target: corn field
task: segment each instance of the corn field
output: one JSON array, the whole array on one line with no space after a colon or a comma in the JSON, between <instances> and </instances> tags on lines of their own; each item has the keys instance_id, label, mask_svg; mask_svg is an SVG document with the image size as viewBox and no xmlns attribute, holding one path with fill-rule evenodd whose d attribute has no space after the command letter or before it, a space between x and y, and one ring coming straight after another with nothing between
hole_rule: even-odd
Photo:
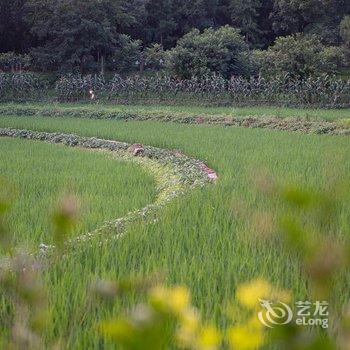
<instances>
[{"instance_id":1,"label":"corn field","mask_svg":"<svg viewBox=\"0 0 350 350\"><path fill-rule=\"evenodd\" d=\"M234 77L229 81L218 75L195 77L188 80L183 80L169 76L159 76L147 77L133 76L123 77L116 74L110 81L106 81L103 76L71 76L60 77L55 86L57 98L61 101L75 101L90 97L88 91L92 90L98 99L125 102L144 101L157 101L171 103L184 102L189 103L193 102L205 104L224 105L241 105L264 104L295 106L340 107L350 107L350 80L345 81L328 76L306 79L301 81L291 80L287 76L274 80L269 80L259 77L247 79L240 77Z\"/></svg>"},{"instance_id":2,"label":"corn field","mask_svg":"<svg viewBox=\"0 0 350 350\"><path fill-rule=\"evenodd\" d=\"M66 75L61 77L53 84L31 73L23 73L11 74L1 73L0 78L0 100L4 101L15 100L56 100L64 102L95 100L129 103L141 102L146 103L165 102L169 104L193 103L205 105L272 105L298 107L304 106L341 108L350 106L350 80L341 80L328 75L300 80L293 80L285 76L270 81L259 76L248 79L241 77L232 77L229 81L218 75L207 75L184 80L168 75L146 76L123 76L116 74L110 80L100 75Z\"/></svg>"},{"instance_id":3,"label":"corn field","mask_svg":"<svg viewBox=\"0 0 350 350\"><path fill-rule=\"evenodd\" d=\"M35 100L40 99L44 95L46 95L49 87L49 83L47 81L36 74L25 72L27 73L0 73L0 101L22 101Z\"/></svg>"}]
</instances>

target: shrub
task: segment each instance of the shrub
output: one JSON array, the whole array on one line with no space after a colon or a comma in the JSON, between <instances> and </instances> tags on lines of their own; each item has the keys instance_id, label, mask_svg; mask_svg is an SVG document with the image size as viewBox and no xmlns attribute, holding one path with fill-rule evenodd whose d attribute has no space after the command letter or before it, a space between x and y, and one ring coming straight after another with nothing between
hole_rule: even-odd
<instances>
[{"instance_id":1,"label":"shrub","mask_svg":"<svg viewBox=\"0 0 350 350\"><path fill-rule=\"evenodd\" d=\"M13 52L8 52L4 53L0 53L0 71L9 72L15 72L19 71L20 72L23 70L27 70L31 67L31 63L32 59L29 55L20 55L16 54Z\"/></svg>"},{"instance_id":2,"label":"shrub","mask_svg":"<svg viewBox=\"0 0 350 350\"><path fill-rule=\"evenodd\" d=\"M160 70L164 68L165 68L166 57L166 53L163 49L163 47L159 44L153 44L153 45L147 48L146 49L144 53L145 65L145 67L150 69L153 70Z\"/></svg>"},{"instance_id":3,"label":"shrub","mask_svg":"<svg viewBox=\"0 0 350 350\"><path fill-rule=\"evenodd\" d=\"M141 49L140 51L141 44L141 40L133 40L127 35L121 34L118 39L118 46L115 52L109 60L109 68L114 71L123 72L129 72L135 70L138 66L140 61L140 57Z\"/></svg>"},{"instance_id":4,"label":"shrub","mask_svg":"<svg viewBox=\"0 0 350 350\"><path fill-rule=\"evenodd\" d=\"M277 38L274 45L265 51L255 51L253 55L258 68L264 76L274 77L277 76L288 75L296 79L302 79L319 75L323 73L335 73L343 62L343 52L340 48L334 47L325 47L316 36L306 36L302 34L298 34L289 36Z\"/></svg>"},{"instance_id":5,"label":"shrub","mask_svg":"<svg viewBox=\"0 0 350 350\"><path fill-rule=\"evenodd\" d=\"M194 29L179 40L177 46L169 52L168 65L175 74L183 78L189 78L192 76L201 76L201 75L215 72L227 78L233 75L241 75L246 73L248 69L248 63L246 54L248 49L240 32L236 29L228 26L224 26L216 30L212 28L207 29L201 34L198 29Z\"/></svg>"}]
</instances>

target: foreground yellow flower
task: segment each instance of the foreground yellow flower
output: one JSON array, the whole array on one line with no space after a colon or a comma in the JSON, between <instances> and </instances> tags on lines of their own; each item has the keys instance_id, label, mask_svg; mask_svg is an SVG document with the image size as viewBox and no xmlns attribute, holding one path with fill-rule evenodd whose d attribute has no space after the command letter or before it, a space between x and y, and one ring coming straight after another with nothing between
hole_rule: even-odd
<instances>
[{"instance_id":1,"label":"foreground yellow flower","mask_svg":"<svg viewBox=\"0 0 350 350\"><path fill-rule=\"evenodd\" d=\"M190 302L190 294L187 288L181 286L177 286L173 288L167 288L159 286L152 289L150 293L150 301L153 306L160 310L166 312L170 312L179 315L186 311L189 306Z\"/></svg>"},{"instance_id":2,"label":"foreground yellow flower","mask_svg":"<svg viewBox=\"0 0 350 350\"><path fill-rule=\"evenodd\" d=\"M197 346L196 348L200 350L213 350L218 348L220 344L221 340L221 337L219 332L215 327L211 326L208 326L203 328L199 334L197 341Z\"/></svg>"},{"instance_id":3,"label":"foreground yellow flower","mask_svg":"<svg viewBox=\"0 0 350 350\"><path fill-rule=\"evenodd\" d=\"M190 294L187 288L181 286L177 286L172 289L170 289L169 298L169 305L172 311L176 313L180 313L184 311L189 305L190 301Z\"/></svg>"},{"instance_id":4,"label":"foreground yellow flower","mask_svg":"<svg viewBox=\"0 0 350 350\"><path fill-rule=\"evenodd\" d=\"M247 325L239 325L241 326L236 326L229 329L228 334L228 341L231 349L240 350L252 350L259 349L263 345L264 341L264 334L262 330L258 328Z\"/></svg>"},{"instance_id":5,"label":"foreground yellow flower","mask_svg":"<svg viewBox=\"0 0 350 350\"><path fill-rule=\"evenodd\" d=\"M237 289L236 293L236 297L239 303L244 306L250 309L254 309L259 307L259 299L268 299L271 294L272 289L270 284L266 281L262 279L256 279L256 280L240 285Z\"/></svg>"},{"instance_id":6,"label":"foreground yellow flower","mask_svg":"<svg viewBox=\"0 0 350 350\"><path fill-rule=\"evenodd\" d=\"M265 280L261 279L257 279L250 282L240 285L237 289L236 293L236 297L239 303L247 308L252 310L260 307L259 299L269 300L274 301L272 300L282 301L286 303L291 302L291 294L289 291L277 288L272 285Z\"/></svg>"}]
</instances>

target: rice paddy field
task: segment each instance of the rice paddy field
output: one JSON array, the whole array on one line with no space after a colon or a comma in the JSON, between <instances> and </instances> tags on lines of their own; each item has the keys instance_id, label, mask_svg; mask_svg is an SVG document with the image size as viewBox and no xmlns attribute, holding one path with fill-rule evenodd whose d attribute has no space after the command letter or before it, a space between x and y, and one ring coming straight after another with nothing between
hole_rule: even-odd
<instances>
[{"instance_id":1,"label":"rice paddy field","mask_svg":"<svg viewBox=\"0 0 350 350\"><path fill-rule=\"evenodd\" d=\"M338 181L347 189L350 184L350 140L348 136L319 135L215 125L188 125L172 123L84 119L69 117L54 118L22 115L13 116L2 113L0 117L0 127L50 132L72 133L83 136L145 144L165 149L175 149L204 162L218 173L218 181L193 190L177 198L160 210L157 223L131 225L124 236L104 244L94 242L80 247L65 259L54 260L44 272L53 318L52 323L47 325L45 336L47 342L59 341L68 349L85 349L114 348L109 339L101 337L96 324L117 315L140 298L136 295L118 298L111 306L92 302L89 293L91 282L97 279L119 280L132 276L150 276L161 273L167 285L187 285L192 294L193 302L207 321L221 328L228 324L227 305L234 301L237 286L254 278L261 277L293 293L298 300L307 300L309 296L309 285L300 270L300 260L283 245L278 237L263 236L269 229L269 220L256 220L270 213L273 219L282 210L288 210L283 203L270 200L258 189L260 180L267 176L282 184L293 184L322 191L331 191L332 183ZM114 160L104 154L34 141L0 138L0 175L14 187L15 200L7 221L17 245L28 247L50 242L50 226L48 214L62 192L68 189L74 192L82 201L81 221L74 234L91 230L105 220L121 216L154 200L155 186L152 177L136 165ZM310 117L331 120L349 118L350 110L300 110L238 109L241 115L253 114ZM332 195L343 197L342 205L335 208L340 222L334 230L321 239L348 242L350 218L350 191L343 190ZM350 276L348 271L341 270L333 284L333 292L329 301L334 319L349 300ZM221 109L201 111L177 107L160 107L174 113L191 113L225 114L233 111ZM96 109L151 110L150 106L91 106ZM6 308L6 300L0 296L0 308Z\"/></svg>"},{"instance_id":2,"label":"rice paddy field","mask_svg":"<svg viewBox=\"0 0 350 350\"><path fill-rule=\"evenodd\" d=\"M83 151L56 145L45 144L38 142L4 138L0 138L0 145L1 152L0 157L1 168L0 177L13 187L14 205L8 220L9 228L15 235L14 239L17 244L24 244L26 248L36 246L42 243L52 244L52 227L50 227L50 213L47 208L54 208L57 202L64 193L68 192L80 198L81 202L81 214L84 219L76 229L75 234L85 233L94 229L98 224L110 219L123 216L129 211L140 208L153 201L155 187L153 178L135 165L116 161L107 157L107 155ZM135 188L137 193L133 195Z\"/></svg>"}]
</instances>

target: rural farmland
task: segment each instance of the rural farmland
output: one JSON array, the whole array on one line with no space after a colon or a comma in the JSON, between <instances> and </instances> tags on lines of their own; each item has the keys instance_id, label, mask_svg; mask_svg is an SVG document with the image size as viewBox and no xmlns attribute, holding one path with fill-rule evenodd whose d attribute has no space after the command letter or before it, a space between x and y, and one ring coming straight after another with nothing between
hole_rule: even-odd
<instances>
[{"instance_id":1,"label":"rural farmland","mask_svg":"<svg viewBox=\"0 0 350 350\"><path fill-rule=\"evenodd\" d=\"M162 349L231 350L280 349L350 349L350 6L339 0L330 8L328 2L301 1L302 7L288 1L248 1L244 12L240 1L218 1L206 8L202 2L177 8L175 1L55 1L22 0L12 4L0 3L0 349L104 349L153 350Z\"/></svg>"}]
</instances>

